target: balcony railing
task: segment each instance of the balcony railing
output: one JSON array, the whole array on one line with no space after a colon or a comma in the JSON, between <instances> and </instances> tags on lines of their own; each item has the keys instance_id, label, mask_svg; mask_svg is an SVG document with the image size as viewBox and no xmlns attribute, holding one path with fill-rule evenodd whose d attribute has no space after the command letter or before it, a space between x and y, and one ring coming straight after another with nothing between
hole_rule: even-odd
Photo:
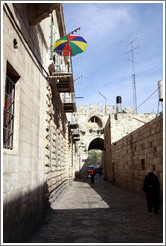
<instances>
[{"instance_id":1,"label":"balcony railing","mask_svg":"<svg viewBox=\"0 0 166 246\"><path fill-rule=\"evenodd\" d=\"M76 107L75 94L73 93L60 93L60 95L62 102L64 105L64 109L66 113L71 113L76 112Z\"/></svg>"},{"instance_id":2,"label":"balcony railing","mask_svg":"<svg viewBox=\"0 0 166 246\"><path fill-rule=\"evenodd\" d=\"M80 139L80 137L74 137L73 140L75 141L79 141Z\"/></svg>"},{"instance_id":3,"label":"balcony railing","mask_svg":"<svg viewBox=\"0 0 166 246\"><path fill-rule=\"evenodd\" d=\"M70 122L70 124L78 124L78 117L71 117Z\"/></svg>"},{"instance_id":4,"label":"balcony railing","mask_svg":"<svg viewBox=\"0 0 166 246\"><path fill-rule=\"evenodd\" d=\"M76 103L75 98L75 94L73 93L60 93L61 99L63 104L71 104Z\"/></svg>"},{"instance_id":5,"label":"balcony railing","mask_svg":"<svg viewBox=\"0 0 166 246\"><path fill-rule=\"evenodd\" d=\"M53 53L53 60L56 74L57 73L72 73L72 64L71 60L70 51L57 51Z\"/></svg>"},{"instance_id":6,"label":"balcony railing","mask_svg":"<svg viewBox=\"0 0 166 246\"><path fill-rule=\"evenodd\" d=\"M80 134L80 133L79 129L73 129L72 134L74 137L81 135Z\"/></svg>"},{"instance_id":7,"label":"balcony railing","mask_svg":"<svg viewBox=\"0 0 166 246\"><path fill-rule=\"evenodd\" d=\"M53 80L55 82L58 89L59 93L74 93L74 86L73 75L72 66L72 62L69 51L56 51L58 52L53 52L52 58L52 62L49 67L50 74L49 78Z\"/></svg>"},{"instance_id":8,"label":"balcony railing","mask_svg":"<svg viewBox=\"0 0 166 246\"><path fill-rule=\"evenodd\" d=\"M69 122L69 125L71 129L75 129L79 127L78 122L78 116L75 115L75 113L67 113L67 118Z\"/></svg>"}]
</instances>

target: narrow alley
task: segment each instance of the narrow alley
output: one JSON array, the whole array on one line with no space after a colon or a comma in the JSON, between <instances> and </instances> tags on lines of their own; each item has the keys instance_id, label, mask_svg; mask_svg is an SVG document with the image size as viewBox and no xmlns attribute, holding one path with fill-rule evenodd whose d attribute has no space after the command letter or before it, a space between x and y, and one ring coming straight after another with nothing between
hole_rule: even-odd
<instances>
[{"instance_id":1,"label":"narrow alley","mask_svg":"<svg viewBox=\"0 0 166 246\"><path fill-rule=\"evenodd\" d=\"M2 179L2 219L1 244L39 243L44 245L48 243L56 244L103 243L163 243L163 229L165 221L163 217L165 207L161 205L159 215L147 211L146 199L142 190L143 181L148 170L152 170L158 178L160 185L160 199L165 201L163 159L165 164L163 152L163 107L164 95L163 90L165 82L163 78L163 35L162 31L163 23L164 3L134 4L127 4L119 3L115 6L111 1L107 3L84 3L54 2L39 2L1 1L2 13L2 78L1 88L3 99L2 107L3 145L1 167ZM131 45L137 38L129 43L133 36L133 22L138 27L136 37L142 35L142 51L138 57L145 66L137 67L141 77L138 90L138 99L139 105L132 101L132 95L136 95L136 86L131 87L131 83L135 85L135 74L132 70L131 80L122 57L122 49L131 55L136 43L131 50L124 50L127 43ZM90 169L94 169L95 181L92 185L88 177ZM136 14L133 20L133 7ZM131 18L130 25L127 18Z\"/></svg>"},{"instance_id":2,"label":"narrow alley","mask_svg":"<svg viewBox=\"0 0 166 246\"><path fill-rule=\"evenodd\" d=\"M62 195L55 203L53 203L46 217L45 223L36 233L31 239L29 243L96 243L163 243L163 214L162 207L160 207L160 212L157 216L154 212L150 213L147 210L145 197L132 191L119 187L115 186L110 183L103 180L103 176L100 176L95 175L95 184L91 184L89 179L85 181L81 180L74 181L67 192Z\"/></svg>"}]
</instances>

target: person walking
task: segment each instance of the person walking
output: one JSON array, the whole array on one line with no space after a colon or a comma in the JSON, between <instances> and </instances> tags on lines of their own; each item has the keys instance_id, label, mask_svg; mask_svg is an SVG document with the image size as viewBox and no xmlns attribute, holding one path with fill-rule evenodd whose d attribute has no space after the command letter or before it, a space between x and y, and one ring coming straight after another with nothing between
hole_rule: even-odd
<instances>
[{"instance_id":1,"label":"person walking","mask_svg":"<svg viewBox=\"0 0 166 246\"><path fill-rule=\"evenodd\" d=\"M94 183L94 174L95 176L94 172L94 168L92 169L91 169L89 173L91 177L91 183Z\"/></svg>"},{"instance_id":2,"label":"person walking","mask_svg":"<svg viewBox=\"0 0 166 246\"><path fill-rule=\"evenodd\" d=\"M160 189L160 185L158 177L155 175L151 169L148 170L148 175L146 175L144 181L143 186L143 190L146 194L147 203L148 211L151 212L152 212L152 208L154 208L154 211L157 215L159 212L160 200L159 193Z\"/></svg>"}]
</instances>

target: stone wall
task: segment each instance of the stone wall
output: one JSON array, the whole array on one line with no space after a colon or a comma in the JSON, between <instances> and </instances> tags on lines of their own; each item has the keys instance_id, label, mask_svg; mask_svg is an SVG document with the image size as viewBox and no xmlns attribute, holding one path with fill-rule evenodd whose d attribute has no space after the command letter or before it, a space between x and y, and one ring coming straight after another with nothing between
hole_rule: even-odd
<instances>
[{"instance_id":1,"label":"stone wall","mask_svg":"<svg viewBox=\"0 0 166 246\"><path fill-rule=\"evenodd\" d=\"M77 165L76 171L82 170L82 174L84 169L86 170L87 166L86 160L88 157L88 149L92 141L99 138L104 139L103 129L107 129L106 125L109 117L111 121L111 135L109 131L105 134L107 145L106 147L111 143L115 142L143 125L149 121L155 118L156 115L152 113L142 114L134 114L134 107L126 107L125 110L126 113L116 113L116 106L111 107L110 105L102 106L100 109L98 104L90 104L89 108L85 105L79 106L76 114L79 120L80 140L77 144L78 148L78 156L82 160L78 161L79 165ZM97 123L90 120L94 117L98 119ZM108 154L106 158L110 158ZM109 168L109 164L108 166L107 168ZM100 150L100 145L99 148Z\"/></svg>"},{"instance_id":2,"label":"stone wall","mask_svg":"<svg viewBox=\"0 0 166 246\"><path fill-rule=\"evenodd\" d=\"M140 113L136 114L131 112L127 113L121 113L112 115L111 120L111 142L113 143L132 132L138 128L142 126L156 117L156 114L152 113Z\"/></svg>"},{"instance_id":3,"label":"stone wall","mask_svg":"<svg viewBox=\"0 0 166 246\"><path fill-rule=\"evenodd\" d=\"M16 84L15 99L14 132L13 150L4 148L3 153L3 188L4 216L3 220L4 242L12 243L15 242L22 242L27 239L42 221L43 215L43 201L44 175L45 155L44 151L45 143L45 114L46 110L45 105L46 97L45 93L46 89L46 81L44 77L39 71L36 59L33 55L33 51L39 52L38 45L41 38L36 26L27 29L28 25L26 21L26 9L20 6L20 16L19 14L12 4L8 4L16 22L26 37L29 38L29 47L13 21L7 8L4 6L3 27L3 42L4 46L3 55L3 80L4 84L3 87L5 90L5 79L9 64L20 77ZM47 50L42 47L40 48L43 49L43 54L39 53L42 56L47 54ZM13 40L17 39L17 48L14 48ZM35 43L37 43L37 47L35 47ZM32 36L34 39L32 42Z\"/></svg>"},{"instance_id":4,"label":"stone wall","mask_svg":"<svg viewBox=\"0 0 166 246\"><path fill-rule=\"evenodd\" d=\"M163 116L161 115L131 133L123 138L119 140L115 143L111 145L111 151L110 148L110 143L105 142L106 150L106 171L108 180L116 184L136 191L137 192L142 193L142 187L144 178L149 167L152 167L159 178L161 186L161 197L162 199L163 183ZM109 124L108 122L105 131L106 136L110 131Z\"/></svg>"},{"instance_id":5,"label":"stone wall","mask_svg":"<svg viewBox=\"0 0 166 246\"><path fill-rule=\"evenodd\" d=\"M109 117L104 129L104 144L105 148L104 155L104 168L103 166L104 178L106 180L111 180L112 175L111 170L111 164L110 166L111 160L111 132L110 128L111 130L110 121L110 117Z\"/></svg>"},{"instance_id":6,"label":"stone wall","mask_svg":"<svg viewBox=\"0 0 166 246\"><path fill-rule=\"evenodd\" d=\"M46 111L47 115L46 120L46 126L45 157L45 183L49 193L46 193L46 200L48 200L51 205L59 195L65 190L69 187L69 179L72 174L72 165L71 154L72 150L71 149L72 143L70 134L68 130L68 124L66 116L64 112L62 104L57 89L56 90L47 82L47 91L46 95L47 95L46 101L47 107Z\"/></svg>"},{"instance_id":7,"label":"stone wall","mask_svg":"<svg viewBox=\"0 0 166 246\"><path fill-rule=\"evenodd\" d=\"M50 25L51 21L50 16L42 20L36 25L29 25L28 13L30 5L26 3L8 3L3 5L3 96L5 92L6 74L11 73L13 79L17 74L18 79L15 85L14 126L13 148L3 148L3 202L4 206L3 215L3 241L6 243L25 243L32 234L43 221L45 201L52 202L62 189L59 187L65 187L68 181L71 150L70 138L68 133L64 110L57 94L53 94L51 87L46 79L48 75L48 69L50 62L50 53L49 49L50 43ZM58 25L55 33L59 35ZM57 158L55 152L57 147L58 153ZM57 22L60 22L60 14ZM53 15L57 15L54 10Z\"/></svg>"}]
</instances>

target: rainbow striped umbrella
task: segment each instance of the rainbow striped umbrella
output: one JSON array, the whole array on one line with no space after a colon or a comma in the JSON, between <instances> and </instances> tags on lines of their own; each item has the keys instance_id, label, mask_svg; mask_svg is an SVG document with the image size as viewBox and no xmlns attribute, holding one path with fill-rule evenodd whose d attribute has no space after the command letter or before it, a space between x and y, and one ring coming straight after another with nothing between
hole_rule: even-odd
<instances>
[{"instance_id":1,"label":"rainbow striped umbrella","mask_svg":"<svg viewBox=\"0 0 166 246\"><path fill-rule=\"evenodd\" d=\"M65 36L60 39L59 39L54 43L53 50L54 51L63 56L69 56L69 50L71 56L74 56L80 53L84 52L87 45L87 42L80 36Z\"/></svg>"}]
</instances>

